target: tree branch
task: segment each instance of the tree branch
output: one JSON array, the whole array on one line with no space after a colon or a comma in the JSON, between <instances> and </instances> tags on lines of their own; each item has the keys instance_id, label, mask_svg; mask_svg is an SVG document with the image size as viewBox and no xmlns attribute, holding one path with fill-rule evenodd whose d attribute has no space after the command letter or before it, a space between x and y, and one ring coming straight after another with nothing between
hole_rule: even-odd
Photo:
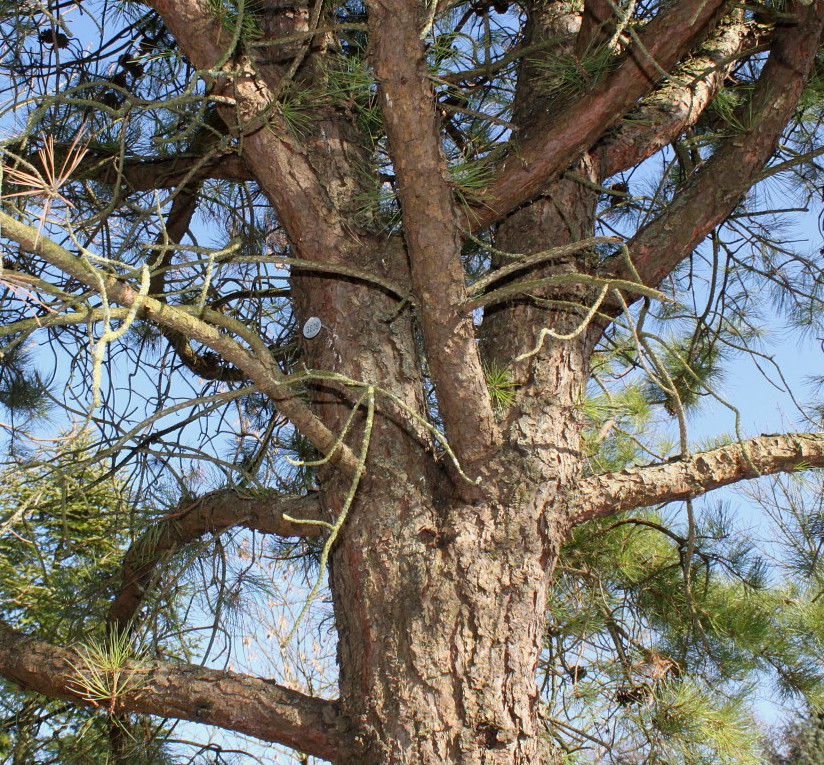
<instances>
[{"instance_id":1,"label":"tree branch","mask_svg":"<svg viewBox=\"0 0 824 765\"><path fill-rule=\"evenodd\" d=\"M86 260L78 257L44 236L33 228L0 211L0 229L3 235L85 285L98 292L103 288L108 298L126 307L139 306L139 315L203 344L220 354L226 361L242 370L267 395L275 402L279 411L323 454L331 454L331 462L351 474L357 469L357 461L347 445L337 443L337 435L324 425L294 393L289 386L289 380L280 371L266 346L260 340L255 344L254 353L229 335L200 319L200 315L209 315L225 324L232 320L214 311L187 311L185 306L171 306L148 296L141 298L129 285L110 274L94 269ZM235 322L232 328L242 336L248 338L251 333L239 322Z\"/></svg>"},{"instance_id":2,"label":"tree branch","mask_svg":"<svg viewBox=\"0 0 824 765\"><path fill-rule=\"evenodd\" d=\"M409 22L412 16L425 17L425 6L411 0L379 0L369 5L369 22L373 59L392 161L398 184L405 238L410 259L413 289L420 314L425 349L447 438L465 469L477 460L482 460L497 438L497 428L474 333L473 318L461 309L466 299L465 275L460 256L462 239L458 224L458 214L441 148L440 133L425 52L418 25Z\"/></svg>"},{"instance_id":3,"label":"tree branch","mask_svg":"<svg viewBox=\"0 0 824 765\"><path fill-rule=\"evenodd\" d=\"M188 230L197 207L200 186L199 182L185 184L174 192L171 208L162 229L156 239L155 244L163 248L151 264L152 271L149 284L149 294L162 302L166 302L164 293L167 270L171 265L176 249L168 245L179 245ZM175 330L162 326L160 330L181 362L191 371L204 379L228 382L239 382L246 378L244 372L236 367L224 365L211 359L208 354L197 354L187 336Z\"/></svg>"},{"instance_id":4,"label":"tree branch","mask_svg":"<svg viewBox=\"0 0 824 765\"><path fill-rule=\"evenodd\" d=\"M156 565L170 557L183 546L210 532L218 532L234 527L242 527L262 533L288 537L319 538L325 529L318 523L296 523L283 516L310 521L326 520L318 496L314 494L300 497L247 497L234 490L224 489L207 494L179 512L167 516L159 521L162 525L159 532L157 523L130 547L125 556L121 569L122 584L110 608L108 622L119 632L124 631L141 606Z\"/></svg>"},{"instance_id":5,"label":"tree branch","mask_svg":"<svg viewBox=\"0 0 824 765\"><path fill-rule=\"evenodd\" d=\"M564 170L579 156L596 142L607 128L651 88L662 77L660 70L670 70L714 22L725 2L721 0L690 0L665 8L645 28L641 36L643 51L636 45L618 69L594 90L571 105L503 162L484 199L484 206L465 212L464 228L479 231L504 218L515 208L535 197L553 177Z\"/></svg>"},{"instance_id":6,"label":"tree branch","mask_svg":"<svg viewBox=\"0 0 824 765\"><path fill-rule=\"evenodd\" d=\"M663 463L602 474L586 478L579 482L576 492L576 501L582 509L571 517L570 524L574 525L595 518L609 516L625 510L696 497L711 490L743 480L771 474L809 468L824 468L824 433L793 433L777 435L765 435L704 452Z\"/></svg>"},{"instance_id":7,"label":"tree branch","mask_svg":"<svg viewBox=\"0 0 824 765\"><path fill-rule=\"evenodd\" d=\"M149 284L149 294L162 302L166 302L164 292L167 269L171 266L175 250L168 244L180 244L187 231L196 210L200 188L200 183L189 183L176 190L173 196L171 208L155 243L164 247L151 264L152 271ZM175 330L162 326L160 330L182 363L191 371L205 379L229 382L239 382L245 378L245 374L236 367L228 367L210 360L206 355L196 353L188 337Z\"/></svg>"},{"instance_id":8,"label":"tree branch","mask_svg":"<svg viewBox=\"0 0 824 765\"><path fill-rule=\"evenodd\" d=\"M684 129L694 124L722 86L727 75L736 65L753 32L752 25L741 22L723 25L703 47L702 54L691 59L675 71L673 79L668 80L649 96L594 147L593 155L596 159L599 178L607 178L648 158L677 138Z\"/></svg>"},{"instance_id":9,"label":"tree branch","mask_svg":"<svg viewBox=\"0 0 824 765\"><path fill-rule=\"evenodd\" d=\"M651 223L640 231L629 244L633 265L646 285L656 286L720 223L729 215L753 183L770 157L785 126L791 117L806 83L818 50L824 27L824 5L818 2L804 7L797 3L793 6L798 12L798 24L779 27L776 33L770 56L758 80L749 105L740 118L749 122L749 129L726 140L707 163L684 186L665 210ZM625 258L606 260L603 272L630 277Z\"/></svg>"},{"instance_id":10,"label":"tree branch","mask_svg":"<svg viewBox=\"0 0 824 765\"><path fill-rule=\"evenodd\" d=\"M113 712L134 712L213 725L291 747L326 760L339 760L349 747L344 721L335 702L318 699L262 679L228 671L213 670L194 665L154 661L140 661L125 665L121 672L127 675L133 669L134 690L112 699ZM50 697L83 704L92 703L83 694L81 682L84 659L78 652L56 647L19 632L0 622L0 675L24 688Z\"/></svg>"},{"instance_id":11,"label":"tree branch","mask_svg":"<svg viewBox=\"0 0 824 765\"><path fill-rule=\"evenodd\" d=\"M230 131L238 136L240 154L273 205L281 222L301 255L309 260L346 262L348 253L360 245L339 211L358 191L351 182L341 179L358 177L350 165L363 152L347 138L344 122L319 113L317 124L323 127L301 141L295 137L277 107L279 72L274 66L227 49L232 37L224 30L201 0L152 0L149 4L157 11L183 51L197 69L211 73L215 94L231 98L236 106L220 106L219 111Z\"/></svg>"},{"instance_id":12,"label":"tree branch","mask_svg":"<svg viewBox=\"0 0 824 765\"><path fill-rule=\"evenodd\" d=\"M118 153L107 153L94 149L89 150L78 165L72 177L77 180L91 180L107 185L125 184L132 191L141 192L178 187L183 182L195 184L206 179L216 179L240 182L254 180L254 176L243 158L235 153L208 156L203 150L209 146L198 145L193 141L193 146L171 157L127 156L121 162ZM42 172L42 160L37 152L18 156Z\"/></svg>"},{"instance_id":13,"label":"tree branch","mask_svg":"<svg viewBox=\"0 0 824 765\"><path fill-rule=\"evenodd\" d=\"M92 178L96 181L105 184L114 184L121 180L135 191L146 191L176 187L185 180L193 183L207 179L228 180L238 182L254 180L254 176L243 158L235 154L222 155L203 161L203 155L187 152L171 158L143 158L127 157L120 171L114 165L113 158L107 159L93 157L81 164L77 171L77 178ZM197 171L192 175L192 166L202 162Z\"/></svg>"}]
</instances>

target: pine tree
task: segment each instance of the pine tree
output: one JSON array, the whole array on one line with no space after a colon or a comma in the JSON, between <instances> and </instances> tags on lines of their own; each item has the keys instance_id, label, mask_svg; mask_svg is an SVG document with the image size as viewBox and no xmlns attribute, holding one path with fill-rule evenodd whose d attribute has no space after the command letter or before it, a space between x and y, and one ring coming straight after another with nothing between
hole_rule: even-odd
<instances>
[{"instance_id":1,"label":"pine tree","mask_svg":"<svg viewBox=\"0 0 824 765\"><path fill-rule=\"evenodd\" d=\"M131 503L125 482L93 463L84 466L82 441L74 451L41 449L18 460L14 468L8 467L2 475L0 502L3 535L0 539L0 601L6 623L18 629L35 630L38 634L66 645L109 646L105 632L107 607L117 590L119 560L128 547L135 516L130 517ZM113 761L111 720L90 707L69 705L24 691L4 679L0 688L0 707L2 713L0 753L8 763L58 762L70 765ZM157 765L170 762L162 753L162 727L138 720L126 740L131 761ZM95 698L94 708L105 707L106 698ZM142 729L144 741L138 740L135 734ZM84 692L78 677L75 689Z\"/></svg>"},{"instance_id":2,"label":"pine tree","mask_svg":"<svg viewBox=\"0 0 824 765\"><path fill-rule=\"evenodd\" d=\"M9 456L1 570L0 669L11 706L4 744L22 760L67 759L89 724L101 733L87 757L118 762L161 756L165 720L190 722L170 754L196 760L276 758L268 744L348 765L538 765L542 763L756 764L768 757L754 709L761 687L819 709L824 707L821 486L815 470L824 466L821 406L792 391L793 432L751 435L722 385L742 363L787 391L775 354L787 331L800 341L822 335L822 253L789 230L821 210L823 2L628 1L214 0L35 0L0 6L3 141L0 186L0 403ZM753 490L772 538L760 547L729 506L699 500L721 486L780 475ZM711 401L722 422L711 440L695 438L691 418ZM44 462L41 439L54 439L56 457ZM45 739L63 724L67 749ZM215 727L249 738L212 740Z\"/></svg>"},{"instance_id":3,"label":"pine tree","mask_svg":"<svg viewBox=\"0 0 824 765\"><path fill-rule=\"evenodd\" d=\"M824 761L824 731L820 715L812 714L795 721L782 730L782 735L779 744L781 751L776 748L770 754L770 765L817 765Z\"/></svg>"}]
</instances>

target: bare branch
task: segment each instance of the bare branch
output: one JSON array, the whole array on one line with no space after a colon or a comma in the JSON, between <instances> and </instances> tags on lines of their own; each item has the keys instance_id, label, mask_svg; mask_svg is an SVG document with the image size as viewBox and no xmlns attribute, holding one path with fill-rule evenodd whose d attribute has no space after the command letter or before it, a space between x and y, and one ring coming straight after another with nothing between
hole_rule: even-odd
<instances>
[{"instance_id":1,"label":"bare branch","mask_svg":"<svg viewBox=\"0 0 824 765\"><path fill-rule=\"evenodd\" d=\"M482 230L505 217L515 208L538 195L543 187L597 141L608 127L648 91L661 77L660 70L669 70L712 24L725 4L723 0L692 0L668 7L646 26L641 37L644 51L635 46L622 65L596 89L575 102L503 162L484 200L484 207L466 212L465 228Z\"/></svg>"},{"instance_id":2,"label":"bare branch","mask_svg":"<svg viewBox=\"0 0 824 765\"><path fill-rule=\"evenodd\" d=\"M573 525L595 518L607 516L626 510L677 500L693 498L714 489L744 480L780 472L791 472L808 468L824 468L824 433L792 433L777 435L764 435L672 461L593 476L582 480L577 487L576 500L581 508L570 520Z\"/></svg>"},{"instance_id":3,"label":"bare branch","mask_svg":"<svg viewBox=\"0 0 824 765\"><path fill-rule=\"evenodd\" d=\"M133 666L125 665L121 672L128 673L133 669L136 688L112 700L115 712L135 712L214 725L287 746L327 760L337 760L349 747L344 723L336 703L308 696L262 679L228 671L214 670L194 665L154 661L140 661ZM0 622L0 675L24 688L47 696L77 703L91 703L83 694L78 667L83 667L83 658L77 652L56 647L14 630Z\"/></svg>"},{"instance_id":4,"label":"bare branch","mask_svg":"<svg viewBox=\"0 0 824 765\"><path fill-rule=\"evenodd\" d=\"M470 285L469 291L474 295L481 293L491 284L506 278L519 271L530 268L538 264L560 258L570 254L576 254L596 244L612 243L613 244L620 243L620 238L609 236L593 237L568 244L557 246L541 252L514 258L511 263L493 271L489 274Z\"/></svg>"},{"instance_id":5,"label":"bare branch","mask_svg":"<svg viewBox=\"0 0 824 765\"><path fill-rule=\"evenodd\" d=\"M137 292L124 282L107 273L97 271L85 261L43 236L35 229L0 211L0 226L3 235L95 291L104 288L108 297L126 307L139 306L139 315L205 345L221 355L226 361L242 370L267 395L277 404L278 410L324 454L332 454L331 461L350 474L355 471L357 462L350 449L344 444L339 444L336 435L323 424L293 392L288 386L289 380L280 371L263 342L257 342L253 353L230 335L221 331L197 317L206 314L225 323L232 320L216 312L202 311L188 312L185 306L171 306L148 296L140 298ZM242 337L248 337L249 332L237 321L238 327L232 327Z\"/></svg>"},{"instance_id":6,"label":"bare branch","mask_svg":"<svg viewBox=\"0 0 824 765\"><path fill-rule=\"evenodd\" d=\"M402 0L383 0L370 4L369 24L373 43L373 59L393 164L396 175L415 295L420 314L425 347L446 434L465 469L483 458L497 438L494 416L475 337L472 317L460 309L466 299L465 275L460 256L462 242L457 210L441 149L440 134L426 56L417 25L408 23L412 14L426 15L424 5Z\"/></svg>"},{"instance_id":7,"label":"bare branch","mask_svg":"<svg viewBox=\"0 0 824 765\"><path fill-rule=\"evenodd\" d=\"M234 527L242 527L262 533L288 537L319 538L323 532L323 526L313 523L296 523L283 516L303 520L324 520L322 508L316 493L300 497L251 497L234 490L224 489L207 494L180 511L162 519L162 530L158 531L156 525L135 542L126 553L121 569L122 585L109 610L109 623L122 632L139 610L156 566L167 559L183 546L210 532L215 533Z\"/></svg>"},{"instance_id":8,"label":"bare branch","mask_svg":"<svg viewBox=\"0 0 824 765\"><path fill-rule=\"evenodd\" d=\"M238 136L240 154L273 205L281 222L301 255L309 260L345 262L347 253L360 244L338 212L356 193L354 182L342 180L357 177L348 161L357 159L362 151L349 139L345 121L318 114L318 131L301 142L295 138L277 108L277 91L280 75L274 66L239 55L228 49L232 37L219 25L202 0L154 0L150 4L160 15L186 55L198 69L211 74L215 95L231 98L235 107L221 106L219 112L232 133ZM329 152L330 145L340 146L341 152Z\"/></svg>"},{"instance_id":9,"label":"bare branch","mask_svg":"<svg viewBox=\"0 0 824 765\"><path fill-rule=\"evenodd\" d=\"M156 239L156 245L163 248L153 262L149 285L149 294L166 303L164 292L167 271L171 264L176 250L172 245L180 244L189 228L193 216L197 208L200 182L186 184L176 190L172 199L172 205L163 227ZM188 369L204 379L228 382L242 382L245 378L245 374L240 368L221 364L219 358L215 360L211 359L208 354L197 354L188 337L182 333L161 325L160 330L179 359Z\"/></svg>"},{"instance_id":10,"label":"bare branch","mask_svg":"<svg viewBox=\"0 0 824 765\"><path fill-rule=\"evenodd\" d=\"M687 183L661 215L639 232L629 244L634 265L645 284L656 286L721 222L729 215L753 183L773 152L783 129L791 117L805 85L817 53L824 26L824 5L816 3L804 7L796 4L798 23L777 29L771 54L760 76L744 119L748 124L747 130L726 140L707 163ZM615 258L605 264L605 271L628 276L626 261Z\"/></svg>"},{"instance_id":11,"label":"bare branch","mask_svg":"<svg viewBox=\"0 0 824 765\"><path fill-rule=\"evenodd\" d=\"M703 47L703 53L691 59L676 70L674 78L665 82L623 120L592 150L597 159L599 178L606 178L638 163L651 156L674 140L686 128L694 124L721 87L728 73L734 68L752 35L752 25L741 22L723 25Z\"/></svg>"}]
</instances>

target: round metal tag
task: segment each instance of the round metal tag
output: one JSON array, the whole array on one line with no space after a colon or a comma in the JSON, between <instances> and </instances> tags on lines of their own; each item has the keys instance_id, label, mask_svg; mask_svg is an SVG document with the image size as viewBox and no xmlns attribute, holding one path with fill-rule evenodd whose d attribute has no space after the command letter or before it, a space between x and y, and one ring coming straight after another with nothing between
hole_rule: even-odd
<instances>
[{"instance_id":1,"label":"round metal tag","mask_svg":"<svg viewBox=\"0 0 824 765\"><path fill-rule=\"evenodd\" d=\"M303 336L308 339L311 339L318 335L322 326L321 320L317 317L308 318L303 327L302 332Z\"/></svg>"}]
</instances>

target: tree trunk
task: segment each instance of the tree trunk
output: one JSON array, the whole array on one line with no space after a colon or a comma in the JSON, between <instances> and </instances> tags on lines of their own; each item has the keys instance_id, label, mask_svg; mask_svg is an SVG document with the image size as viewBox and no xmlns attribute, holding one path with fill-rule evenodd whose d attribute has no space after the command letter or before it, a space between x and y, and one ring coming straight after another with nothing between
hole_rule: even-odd
<instances>
[{"instance_id":1,"label":"tree trunk","mask_svg":"<svg viewBox=\"0 0 824 765\"><path fill-rule=\"evenodd\" d=\"M567 340L547 338L539 352L516 363L513 359L536 348L542 327L570 335L580 326L584 310L568 304L592 302L591 290L568 286L487 311L480 331L486 359L508 371L518 388L515 405L498 414L506 442L482 469L482 481L475 491L456 473L445 454L437 464L423 446L410 438L408 416L393 422L378 416L367 476L333 552L331 582L339 637L340 699L357 732L357 746L346 762L367 765L536 765L556 761L548 740L542 733L535 673L545 633L547 587L570 517L569 497L582 468L579 407L588 377L594 333L584 330ZM575 181L562 180L499 227L496 246L512 252L535 252L592 235L597 194ZM416 353L415 326L406 316L377 328L375 306L348 299L347 307L334 313L362 338L382 337L382 342L341 356L359 360L359 368L345 371L353 377L398 386L392 390L421 414L423 381L404 360ZM585 270L589 254L544 264L531 277ZM395 267L387 272L405 278L402 251L390 248ZM327 494L337 510L346 486L338 485ZM575 170L591 177L592 171L585 157ZM335 361L327 355L317 365L333 369Z\"/></svg>"},{"instance_id":2,"label":"tree trunk","mask_svg":"<svg viewBox=\"0 0 824 765\"><path fill-rule=\"evenodd\" d=\"M590 343L584 332L571 342L550 341L536 357L520 364L518 372L522 395L513 407L500 415L509 442L485 466L474 502L464 500L468 484L455 473L445 456L438 462L400 426L384 418L375 418L380 433L370 451L369 471L332 554L331 583L339 636L340 694L344 714L353 721L359 743L346 762L368 765L512 764L553 762L540 722L535 673L544 635L547 586L566 527L568 490L581 470L578 405L587 378ZM396 337L368 363L383 370L382 385L393 367L396 381L402 365L395 353L403 343ZM535 345L535 336L517 337L502 326L500 338L485 337L502 354L515 352L501 337L515 338L519 347ZM541 310L541 320L566 328L579 322L577 315ZM405 338L406 352L413 352L413 334Z\"/></svg>"}]
</instances>

